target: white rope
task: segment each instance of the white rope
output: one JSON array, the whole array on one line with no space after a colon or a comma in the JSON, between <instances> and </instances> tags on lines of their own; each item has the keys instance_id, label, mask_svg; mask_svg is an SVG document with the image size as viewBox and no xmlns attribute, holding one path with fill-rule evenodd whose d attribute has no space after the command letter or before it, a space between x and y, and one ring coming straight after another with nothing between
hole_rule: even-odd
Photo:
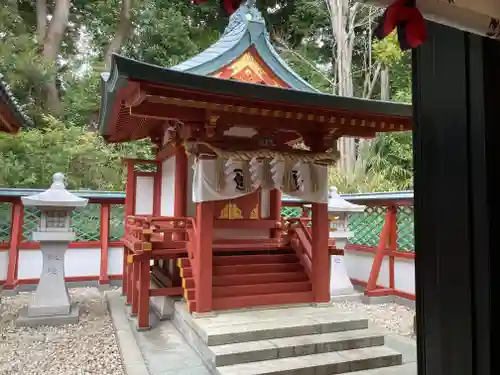
<instances>
[{"instance_id":1,"label":"white rope","mask_svg":"<svg viewBox=\"0 0 500 375\"><path fill-rule=\"evenodd\" d=\"M314 163L330 165L334 165L341 155L335 147L329 152L315 153L305 152L298 150L295 152L280 152L262 149L264 150L246 151L242 150L234 151L229 151L223 150L205 142L195 141L185 141L185 149L190 150L193 146L200 145L204 145L210 149L219 157L226 158L224 159L232 158L244 161L249 161L254 158L275 159L284 161L288 160L297 162L301 161L307 163Z\"/></svg>"}]
</instances>

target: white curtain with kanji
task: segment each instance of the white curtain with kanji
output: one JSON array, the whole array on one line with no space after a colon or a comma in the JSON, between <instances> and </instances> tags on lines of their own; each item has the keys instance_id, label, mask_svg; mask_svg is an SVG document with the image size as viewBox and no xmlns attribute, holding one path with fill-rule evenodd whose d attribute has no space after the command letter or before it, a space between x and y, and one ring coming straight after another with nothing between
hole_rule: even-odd
<instances>
[{"instance_id":1,"label":"white curtain with kanji","mask_svg":"<svg viewBox=\"0 0 500 375\"><path fill-rule=\"evenodd\" d=\"M192 196L193 202L217 201L237 198L251 193L260 188L265 190L275 188L280 190L285 194L305 201L319 203L328 203L328 170L327 166L298 161L294 162L274 159L270 161L270 171L266 171L265 163L256 159L249 162L230 158L222 166L222 174L220 160L214 159L198 159L193 166L194 171L192 189ZM290 183L285 184L285 173L290 173Z\"/></svg>"}]
</instances>

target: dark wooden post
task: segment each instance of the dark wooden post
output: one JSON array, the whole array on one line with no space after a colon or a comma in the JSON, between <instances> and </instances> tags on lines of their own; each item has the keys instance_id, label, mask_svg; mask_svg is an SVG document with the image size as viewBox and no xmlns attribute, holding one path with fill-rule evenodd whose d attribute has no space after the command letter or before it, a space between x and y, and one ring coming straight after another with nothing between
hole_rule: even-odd
<instances>
[{"instance_id":1,"label":"dark wooden post","mask_svg":"<svg viewBox=\"0 0 500 375\"><path fill-rule=\"evenodd\" d=\"M450 375L486 375L498 373L499 364L492 358L492 318L496 315L493 311L498 294L493 291L493 276L499 263L493 260L498 256L497 235L500 218L496 209L499 199L500 151L497 132L500 116L500 42L428 22L428 40L413 54L413 101L415 117L414 143L415 183L415 203L417 332L419 375L445 374Z\"/></svg>"}]
</instances>

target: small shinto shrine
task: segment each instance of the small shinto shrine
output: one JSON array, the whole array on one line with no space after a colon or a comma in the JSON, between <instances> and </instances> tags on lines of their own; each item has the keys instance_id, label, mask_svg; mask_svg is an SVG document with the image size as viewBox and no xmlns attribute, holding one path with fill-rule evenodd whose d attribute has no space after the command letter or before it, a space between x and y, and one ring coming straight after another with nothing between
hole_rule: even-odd
<instances>
[{"instance_id":1,"label":"small shinto shrine","mask_svg":"<svg viewBox=\"0 0 500 375\"><path fill-rule=\"evenodd\" d=\"M0 73L0 132L4 132L13 134L17 133L22 126L31 126L31 121L24 113L6 85L2 80L2 76Z\"/></svg>"},{"instance_id":2,"label":"small shinto shrine","mask_svg":"<svg viewBox=\"0 0 500 375\"><path fill-rule=\"evenodd\" d=\"M262 16L251 3L244 3L232 16L220 40L197 56L171 68L160 67L114 55L110 73L103 75L99 128L106 141L115 143L150 138L157 149L155 160L127 160L126 213L123 290L133 315L138 314L138 328L149 328L149 299L156 296L184 296L189 311L199 313L256 306L302 303L328 303L330 299L330 254L343 254L329 237L328 195L328 168L338 161L337 140L341 137L371 138L378 132L405 131L412 129L411 106L384 102L341 97L320 93L301 78L281 59L273 47ZM298 198L311 204L311 218L290 219L281 217L281 193ZM156 286L150 287L152 278Z\"/></svg>"}]
</instances>

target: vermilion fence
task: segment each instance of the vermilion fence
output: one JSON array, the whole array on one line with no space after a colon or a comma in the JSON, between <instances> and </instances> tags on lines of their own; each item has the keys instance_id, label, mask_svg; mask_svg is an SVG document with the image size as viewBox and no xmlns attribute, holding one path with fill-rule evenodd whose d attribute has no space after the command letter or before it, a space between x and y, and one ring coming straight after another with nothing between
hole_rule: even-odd
<instances>
[{"instance_id":1,"label":"vermilion fence","mask_svg":"<svg viewBox=\"0 0 500 375\"><path fill-rule=\"evenodd\" d=\"M351 202L368 205L365 212L351 215L349 219L350 227L355 233L346 250L346 260L349 274L355 283L367 286L387 212L391 209L397 210L397 249L384 249L382 266L377 275L379 290L393 289L398 295L398 260L413 260L414 255L413 226L413 196L411 192L345 195ZM74 212L72 224L76 234L76 240L71 244L66 259L66 271L68 281L86 281L95 280L102 284L121 278L121 267L123 246L120 241L123 232L124 214L124 192L79 191L75 194L89 199L89 205L84 209ZM0 189L0 284L4 284L5 289L14 288L17 284L37 283L41 265L41 255L38 243L32 241L32 233L36 228L40 215L39 210L23 208L20 197L42 191L33 189ZM283 202L282 216L287 217L308 216L308 203L284 197ZM399 295L410 298L415 294L406 285Z\"/></svg>"}]
</instances>

